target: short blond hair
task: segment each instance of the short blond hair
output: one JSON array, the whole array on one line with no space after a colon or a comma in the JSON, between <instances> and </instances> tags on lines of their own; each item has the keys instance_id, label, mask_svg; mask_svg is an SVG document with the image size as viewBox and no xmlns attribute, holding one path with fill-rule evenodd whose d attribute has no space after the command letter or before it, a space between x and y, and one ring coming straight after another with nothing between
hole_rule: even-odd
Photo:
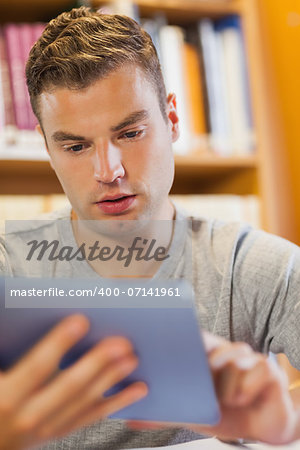
<instances>
[{"instance_id":1,"label":"short blond hair","mask_svg":"<svg viewBox=\"0 0 300 450\"><path fill-rule=\"evenodd\" d=\"M26 66L26 79L32 107L35 114L40 122L39 97L42 92L60 87L65 87L71 89L83 89L102 77L126 64L136 64L141 67L152 84L157 94L161 111L164 118L167 122L166 109L166 91L159 61L156 50L149 34L142 29L137 22L127 16L102 14L85 7L79 7L63 13L49 22L42 35L32 48Z\"/></svg>"}]
</instances>

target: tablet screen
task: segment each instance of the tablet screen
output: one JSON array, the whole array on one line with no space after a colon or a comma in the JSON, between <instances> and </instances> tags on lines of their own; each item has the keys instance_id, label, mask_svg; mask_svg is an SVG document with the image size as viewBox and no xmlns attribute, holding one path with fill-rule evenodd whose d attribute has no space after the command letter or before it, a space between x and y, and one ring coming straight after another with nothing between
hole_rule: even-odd
<instances>
[{"instance_id":1,"label":"tablet screen","mask_svg":"<svg viewBox=\"0 0 300 450\"><path fill-rule=\"evenodd\" d=\"M62 368L71 364L93 345L104 337L116 335L127 337L132 343L139 360L139 366L133 373L106 394L114 393L133 381L145 381L149 388L149 393L146 397L116 413L112 417L125 419L188 423L216 424L219 419L219 409L194 307L192 287L183 280L166 280L162 281L134 280L82 279L60 279L2 278L0 282L0 369L7 369L62 318L75 312L81 312L87 316L91 324L89 332L64 358L61 363Z\"/></svg>"}]
</instances>

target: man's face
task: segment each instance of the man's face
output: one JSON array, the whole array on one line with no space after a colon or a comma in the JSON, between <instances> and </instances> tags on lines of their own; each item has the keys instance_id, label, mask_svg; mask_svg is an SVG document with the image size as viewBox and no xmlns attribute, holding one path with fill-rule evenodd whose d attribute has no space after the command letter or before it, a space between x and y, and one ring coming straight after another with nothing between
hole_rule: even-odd
<instances>
[{"instance_id":1,"label":"man's face","mask_svg":"<svg viewBox=\"0 0 300 450\"><path fill-rule=\"evenodd\" d=\"M173 181L174 171L174 163L171 145L178 137L176 106L174 96L169 96L167 104L168 124L163 118L155 90L140 68L133 66L127 66L112 72L108 77L97 81L86 89L76 90L61 88L41 94L40 101L40 112L51 163L74 210L79 219L87 220L138 219L171 219L173 210L167 197Z\"/></svg>"}]
</instances>

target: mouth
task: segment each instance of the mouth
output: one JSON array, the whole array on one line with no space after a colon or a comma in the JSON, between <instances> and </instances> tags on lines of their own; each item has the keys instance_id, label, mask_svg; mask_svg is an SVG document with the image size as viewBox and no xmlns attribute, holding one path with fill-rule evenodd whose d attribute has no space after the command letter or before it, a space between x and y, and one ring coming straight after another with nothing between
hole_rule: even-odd
<instances>
[{"instance_id":1,"label":"mouth","mask_svg":"<svg viewBox=\"0 0 300 450\"><path fill-rule=\"evenodd\" d=\"M130 195L120 194L118 195L105 197L104 199L98 202L96 202L96 204L101 211L107 214L117 214L121 213L125 211L135 202L136 196L137 195Z\"/></svg>"}]
</instances>

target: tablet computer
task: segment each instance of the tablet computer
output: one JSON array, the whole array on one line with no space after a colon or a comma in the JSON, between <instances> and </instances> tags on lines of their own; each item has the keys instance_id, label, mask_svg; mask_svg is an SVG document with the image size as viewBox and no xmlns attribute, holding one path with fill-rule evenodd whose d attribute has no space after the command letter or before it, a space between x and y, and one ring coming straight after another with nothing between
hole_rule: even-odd
<instances>
[{"instance_id":1,"label":"tablet computer","mask_svg":"<svg viewBox=\"0 0 300 450\"><path fill-rule=\"evenodd\" d=\"M18 278L0 278L0 369L4 370L10 367L61 319L76 312L83 313L89 320L91 325L88 334L67 353L61 363L61 369L71 364L93 345L104 337L116 335L126 337L132 342L140 364L134 372L107 393L112 393L135 381L145 381L149 388L149 393L145 398L115 413L112 418L183 423L197 423L213 425L219 421L219 409L194 307L192 287L183 280L113 280L97 278L93 279L50 279Z\"/></svg>"}]
</instances>

